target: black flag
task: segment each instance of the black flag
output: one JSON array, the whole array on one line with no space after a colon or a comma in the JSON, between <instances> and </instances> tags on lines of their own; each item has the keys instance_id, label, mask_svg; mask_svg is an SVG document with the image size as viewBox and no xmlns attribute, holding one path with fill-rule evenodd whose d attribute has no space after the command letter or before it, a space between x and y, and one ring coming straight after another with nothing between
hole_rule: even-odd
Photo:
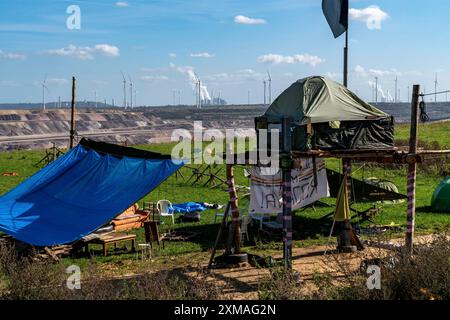
<instances>
[{"instance_id":1,"label":"black flag","mask_svg":"<svg viewBox=\"0 0 450 320\"><path fill-rule=\"evenodd\" d=\"M333 33L335 38L340 36L347 31L348 27L348 20L349 0L322 0L322 6L323 12L330 27Z\"/></svg>"}]
</instances>

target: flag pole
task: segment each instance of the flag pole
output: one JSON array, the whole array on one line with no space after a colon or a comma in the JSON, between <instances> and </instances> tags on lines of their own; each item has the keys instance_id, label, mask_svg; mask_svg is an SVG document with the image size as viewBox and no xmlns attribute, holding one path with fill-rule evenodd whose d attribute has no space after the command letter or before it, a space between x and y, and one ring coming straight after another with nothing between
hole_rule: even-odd
<instances>
[{"instance_id":1,"label":"flag pole","mask_svg":"<svg viewBox=\"0 0 450 320\"><path fill-rule=\"evenodd\" d=\"M347 26L347 30L345 33L345 38L344 57L344 63L343 80L343 85L346 87L348 87L348 28Z\"/></svg>"},{"instance_id":2,"label":"flag pole","mask_svg":"<svg viewBox=\"0 0 450 320\"><path fill-rule=\"evenodd\" d=\"M343 231L341 235L341 240L338 246L338 250L345 252L352 252L356 251L356 247L352 246L350 241L351 235L351 224L349 219L345 219L343 227L344 225ZM342 161L343 169L345 177L347 177L347 187L348 193L344 196L348 197L349 203L351 203L352 196L352 184L351 180L352 170L352 163L350 159L345 159L345 157ZM348 88L348 46L349 42L348 33L348 8L347 10L347 28L345 32L344 60L343 69L343 85Z\"/></svg>"}]
</instances>

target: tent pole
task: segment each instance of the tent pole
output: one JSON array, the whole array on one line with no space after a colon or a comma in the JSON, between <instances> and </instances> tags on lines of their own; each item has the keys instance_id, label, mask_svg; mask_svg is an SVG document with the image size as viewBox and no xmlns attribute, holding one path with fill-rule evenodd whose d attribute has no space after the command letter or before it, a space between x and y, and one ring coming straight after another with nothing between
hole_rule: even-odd
<instances>
[{"instance_id":1,"label":"tent pole","mask_svg":"<svg viewBox=\"0 0 450 320\"><path fill-rule=\"evenodd\" d=\"M416 181L417 165L416 158L418 133L419 115L418 111L419 105L420 85L414 85L413 89L411 111L410 143L409 148L409 154L413 156L411 161L408 166L407 191L407 225L405 247L407 254L412 255L413 253L413 245L415 221L415 197Z\"/></svg>"},{"instance_id":2,"label":"tent pole","mask_svg":"<svg viewBox=\"0 0 450 320\"><path fill-rule=\"evenodd\" d=\"M75 77L72 77L72 92L71 111L71 120L70 139L70 148L71 150L74 146L75 128L75 107L76 87L76 81Z\"/></svg>"}]
</instances>

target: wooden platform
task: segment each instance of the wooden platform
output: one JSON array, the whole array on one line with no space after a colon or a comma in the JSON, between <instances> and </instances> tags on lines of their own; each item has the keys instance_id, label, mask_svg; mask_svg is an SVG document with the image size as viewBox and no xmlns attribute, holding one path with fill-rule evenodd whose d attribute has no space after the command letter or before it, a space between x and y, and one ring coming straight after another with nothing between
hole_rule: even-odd
<instances>
[{"instance_id":1,"label":"wooden platform","mask_svg":"<svg viewBox=\"0 0 450 320\"><path fill-rule=\"evenodd\" d=\"M348 159L354 161L378 163L409 164L407 163L423 163L429 160L450 156L450 150L424 150L419 149L416 154L410 154L407 147L398 147L400 148L384 149L360 149L338 150L312 150L304 152L298 151L292 151L291 156L294 162L294 168L301 168L301 159L308 158L327 158ZM250 152L248 151L242 154L233 155L234 164L240 165L251 164L262 166L261 164L251 163L249 159L256 159L255 151ZM226 160L226 154L222 157ZM245 159L244 163L241 162Z\"/></svg>"}]
</instances>

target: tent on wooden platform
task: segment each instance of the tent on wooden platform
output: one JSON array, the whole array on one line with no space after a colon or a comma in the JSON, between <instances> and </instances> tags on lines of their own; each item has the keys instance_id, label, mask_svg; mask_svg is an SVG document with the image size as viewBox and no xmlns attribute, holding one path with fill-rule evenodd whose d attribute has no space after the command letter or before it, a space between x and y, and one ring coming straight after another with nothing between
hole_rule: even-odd
<instances>
[{"instance_id":1,"label":"tent on wooden platform","mask_svg":"<svg viewBox=\"0 0 450 320\"><path fill-rule=\"evenodd\" d=\"M263 116L256 119L256 129L281 129L282 118L289 118L293 121L291 125L292 151L307 151L312 149L331 150L370 149L392 149L394 145L394 122L393 117L362 100L358 96L342 85L324 77L312 76L297 81L284 91L270 106Z\"/></svg>"}]
</instances>

